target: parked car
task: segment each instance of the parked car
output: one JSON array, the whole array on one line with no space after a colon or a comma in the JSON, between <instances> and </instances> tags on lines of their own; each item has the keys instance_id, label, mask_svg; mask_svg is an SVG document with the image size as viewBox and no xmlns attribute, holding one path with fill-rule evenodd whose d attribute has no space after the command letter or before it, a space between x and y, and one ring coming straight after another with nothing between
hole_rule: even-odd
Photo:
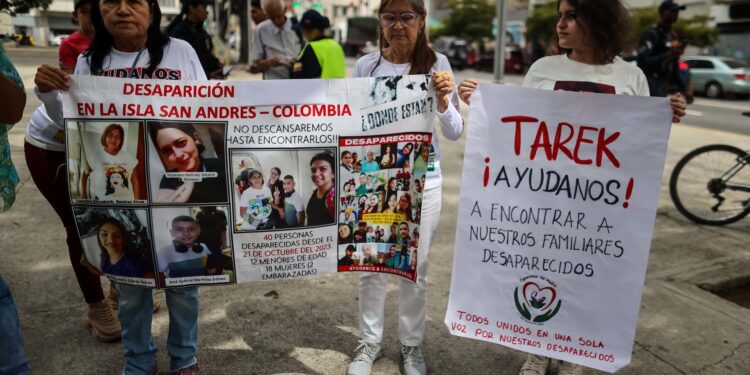
<instances>
[{"instance_id":1,"label":"parked car","mask_svg":"<svg viewBox=\"0 0 750 375\"><path fill-rule=\"evenodd\" d=\"M744 97L750 95L750 66L745 62L729 57L707 56L688 56L680 59L690 67L690 78L693 86L696 93L702 93L711 98L719 98L726 94L732 94Z\"/></svg>"},{"instance_id":2,"label":"parked car","mask_svg":"<svg viewBox=\"0 0 750 375\"><path fill-rule=\"evenodd\" d=\"M69 36L70 35L65 34L61 34L53 37L50 43L53 46L60 46L63 40Z\"/></svg>"},{"instance_id":3,"label":"parked car","mask_svg":"<svg viewBox=\"0 0 750 375\"><path fill-rule=\"evenodd\" d=\"M518 45L509 43L505 45L504 58L505 61L504 66L504 73L509 74L523 74L525 67L523 51L521 49ZM485 53L481 54L475 66L477 70L492 72L494 69L494 49L486 49Z\"/></svg>"},{"instance_id":4,"label":"parked car","mask_svg":"<svg viewBox=\"0 0 750 375\"><path fill-rule=\"evenodd\" d=\"M452 68L458 70L462 70L469 65L468 60L470 52L470 48L466 40L454 37L447 36L443 36L435 39L432 46L434 50L446 56Z\"/></svg>"}]
</instances>

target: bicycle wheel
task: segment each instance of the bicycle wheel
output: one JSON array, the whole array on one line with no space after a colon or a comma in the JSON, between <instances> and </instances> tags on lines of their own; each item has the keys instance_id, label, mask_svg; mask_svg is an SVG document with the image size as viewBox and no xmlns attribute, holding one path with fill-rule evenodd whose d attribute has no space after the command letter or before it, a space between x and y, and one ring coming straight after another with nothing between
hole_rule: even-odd
<instances>
[{"instance_id":1,"label":"bicycle wheel","mask_svg":"<svg viewBox=\"0 0 750 375\"><path fill-rule=\"evenodd\" d=\"M670 179L670 195L677 209L685 216L696 223L708 225L723 225L735 222L750 214L750 192L746 189L750 188L750 168L748 164L746 152L733 146L716 144L704 146L696 149L686 155L676 164Z\"/></svg>"}]
</instances>

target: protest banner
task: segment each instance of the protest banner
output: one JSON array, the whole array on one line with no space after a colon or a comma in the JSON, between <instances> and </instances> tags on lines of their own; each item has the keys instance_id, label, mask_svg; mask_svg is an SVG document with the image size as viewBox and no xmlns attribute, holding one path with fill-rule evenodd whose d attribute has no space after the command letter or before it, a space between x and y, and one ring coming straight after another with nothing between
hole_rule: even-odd
<instances>
[{"instance_id":1,"label":"protest banner","mask_svg":"<svg viewBox=\"0 0 750 375\"><path fill-rule=\"evenodd\" d=\"M427 169L427 156L415 152L430 146L435 108L431 76L409 76L329 80L218 82L144 80L72 76L72 88L63 95L70 196L87 263L115 281L148 287L164 287L290 279L333 272L365 271L391 273L416 281L416 256L421 208L421 184Z\"/></svg>"},{"instance_id":2,"label":"protest banner","mask_svg":"<svg viewBox=\"0 0 750 375\"><path fill-rule=\"evenodd\" d=\"M451 289L445 323L454 335L488 341L523 351L576 363L611 373L629 364L647 263L670 127L671 111L666 99L542 90L482 83L472 97L460 198Z\"/></svg>"}]
</instances>

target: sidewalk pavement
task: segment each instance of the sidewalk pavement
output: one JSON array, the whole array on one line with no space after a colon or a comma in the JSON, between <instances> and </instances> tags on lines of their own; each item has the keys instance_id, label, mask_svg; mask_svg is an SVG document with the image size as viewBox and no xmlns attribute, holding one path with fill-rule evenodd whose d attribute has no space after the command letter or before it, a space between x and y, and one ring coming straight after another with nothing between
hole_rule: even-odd
<instances>
[{"instance_id":1,"label":"sidewalk pavement","mask_svg":"<svg viewBox=\"0 0 750 375\"><path fill-rule=\"evenodd\" d=\"M750 311L702 289L750 281L750 218L728 227L712 228L692 224L678 214L668 196L666 181L673 166L680 157L697 146L713 143L726 143L748 148L750 137L675 124L672 133L632 361L620 374L750 374ZM338 274L302 280L201 288L199 361L203 374L343 374L357 342L358 274ZM65 245L65 233L59 220L31 180L23 154L23 135L31 114L39 102L32 94L34 67L19 66L30 93L24 118L10 133L13 159L22 178L14 208L0 217L0 247L4 256L0 271L11 286L18 303L27 349L35 374L65 373L78 374L118 374L124 362L121 344L97 343L83 325L85 305L73 274ZM516 374L525 355L500 346L451 336L443 323L448 298L463 148L463 141L442 143L444 180L442 219L431 251L426 338L423 349L431 374ZM386 310L385 357L375 364L373 375L398 374L400 357L397 333L397 287L391 282ZM163 349L158 358L161 370L168 369L168 356L165 349L168 324L166 308L154 315L153 330L157 344ZM259 78L236 69L231 79Z\"/></svg>"}]
</instances>

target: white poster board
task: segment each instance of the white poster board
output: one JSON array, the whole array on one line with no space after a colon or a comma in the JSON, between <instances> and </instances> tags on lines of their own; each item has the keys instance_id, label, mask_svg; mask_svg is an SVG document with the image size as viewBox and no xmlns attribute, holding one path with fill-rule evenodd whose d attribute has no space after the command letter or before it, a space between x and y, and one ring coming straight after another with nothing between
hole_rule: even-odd
<instances>
[{"instance_id":1,"label":"white poster board","mask_svg":"<svg viewBox=\"0 0 750 375\"><path fill-rule=\"evenodd\" d=\"M150 287L170 287L290 279L334 272L360 271L390 273L415 281L417 244L408 234L419 232L422 193L413 182L426 174L428 154L420 155L415 150L429 148L436 108L434 89L429 75L353 79L220 82L149 80L73 76L71 89L63 95L70 197L87 260L92 266L118 282Z\"/></svg>"},{"instance_id":2,"label":"white poster board","mask_svg":"<svg viewBox=\"0 0 750 375\"><path fill-rule=\"evenodd\" d=\"M491 342L527 352L577 363L612 373L629 363L647 264L671 120L671 110L665 98L655 98L540 90L482 83L472 98L459 208L450 299L445 321L452 334Z\"/></svg>"}]
</instances>

